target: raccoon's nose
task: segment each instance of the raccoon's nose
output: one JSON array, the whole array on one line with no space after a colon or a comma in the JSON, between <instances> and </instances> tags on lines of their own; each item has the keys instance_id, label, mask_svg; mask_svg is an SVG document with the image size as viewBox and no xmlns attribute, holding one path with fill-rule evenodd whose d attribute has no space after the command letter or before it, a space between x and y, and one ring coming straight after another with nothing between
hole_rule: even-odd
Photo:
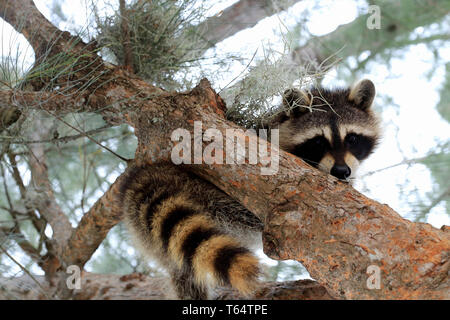
<instances>
[{"instance_id":1,"label":"raccoon's nose","mask_svg":"<svg viewBox=\"0 0 450 320\"><path fill-rule=\"evenodd\" d=\"M331 170L330 172L331 174L339 179L346 179L350 176L351 172L351 169L346 165L334 165Z\"/></svg>"}]
</instances>

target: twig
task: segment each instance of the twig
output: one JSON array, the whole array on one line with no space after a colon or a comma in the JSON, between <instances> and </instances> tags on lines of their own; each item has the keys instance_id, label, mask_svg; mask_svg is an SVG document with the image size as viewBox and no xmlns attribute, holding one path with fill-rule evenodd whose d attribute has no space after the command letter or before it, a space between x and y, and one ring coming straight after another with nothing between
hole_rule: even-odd
<instances>
[{"instance_id":1,"label":"twig","mask_svg":"<svg viewBox=\"0 0 450 320\"><path fill-rule=\"evenodd\" d=\"M40 283L24 266L7 252L4 248L0 246L0 248L5 254L7 256L16 264L21 268L23 272L27 274L39 287L42 291L42 292L49 300L53 300L46 292L45 290Z\"/></svg>"},{"instance_id":2,"label":"twig","mask_svg":"<svg viewBox=\"0 0 450 320\"><path fill-rule=\"evenodd\" d=\"M60 141L65 143L66 142L86 137L86 135L96 134L97 133L101 132L106 129L113 127L110 123L101 127L87 131L82 134L67 136L57 138L40 140L14 140L6 141L12 144L31 144L44 143L48 143L59 142Z\"/></svg>"},{"instance_id":3,"label":"twig","mask_svg":"<svg viewBox=\"0 0 450 320\"><path fill-rule=\"evenodd\" d=\"M257 53L258 49L256 49L251 59L244 69L235 77L227 84L221 89L220 90L218 93L219 94L225 89L233 82L237 79L247 70L254 59Z\"/></svg>"},{"instance_id":4,"label":"twig","mask_svg":"<svg viewBox=\"0 0 450 320\"><path fill-rule=\"evenodd\" d=\"M368 172L361 176L361 178L364 177L372 175L382 171L386 170L399 166L403 165L407 165L417 163L422 161L428 158L428 156L423 157L411 159L406 159L398 163L385 167Z\"/></svg>"},{"instance_id":5,"label":"twig","mask_svg":"<svg viewBox=\"0 0 450 320\"><path fill-rule=\"evenodd\" d=\"M73 126L69 123L57 115L47 110L43 109L45 111L63 123L87 138L102 148L108 151L120 159L126 162L130 161L129 160L119 155L109 148L103 145L99 142L84 132Z\"/></svg>"},{"instance_id":6,"label":"twig","mask_svg":"<svg viewBox=\"0 0 450 320\"><path fill-rule=\"evenodd\" d=\"M450 185L448 188L437 197L434 199L432 201L428 206L421 210L421 212L416 216L415 220L418 221L419 221L425 218L426 214L428 213L436 206L447 197L450 197Z\"/></svg>"}]
</instances>

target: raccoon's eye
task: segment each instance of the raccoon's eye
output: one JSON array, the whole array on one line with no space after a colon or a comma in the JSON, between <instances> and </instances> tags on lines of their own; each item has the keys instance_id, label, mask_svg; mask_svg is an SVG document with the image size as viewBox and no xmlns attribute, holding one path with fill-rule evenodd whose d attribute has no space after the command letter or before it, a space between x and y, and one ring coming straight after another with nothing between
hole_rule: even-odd
<instances>
[{"instance_id":1,"label":"raccoon's eye","mask_svg":"<svg viewBox=\"0 0 450 320\"><path fill-rule=\"evenodd\" d=\"M375 143L375 139L364 135L354 134L356 133L349 133L345 138L344 142L350 152L359 160L365 159L372 151L374 147Z\"/></svg>"},{"instance_id":2,"label":"raccoon's eye","mask_svg":"<svg viewBox=\"0 0 450 320\"><path fill-rule=\"evenodd\" d=\"M328 142L327 141L323 136L318 136L314 138L313 137L312 142L316 145L322 147L326 146Z\"/></svg>"},{"instance_id":3,"label":"raccoon's eye","mask_svg":"<svg viewBox=\"0 0 450 320\"><path fill-rule=\"evenodd\" d=\"M359 136L355 134L351 133L346 136L345 141L348 145L353 146L357 144L358 144L359 140Z\"/></svg>"}]
</instances>

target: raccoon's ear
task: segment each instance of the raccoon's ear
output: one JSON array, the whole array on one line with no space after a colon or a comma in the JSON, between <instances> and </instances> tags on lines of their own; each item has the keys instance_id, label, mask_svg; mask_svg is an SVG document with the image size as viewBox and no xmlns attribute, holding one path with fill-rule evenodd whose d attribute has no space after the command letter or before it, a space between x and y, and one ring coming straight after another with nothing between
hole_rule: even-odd
<instances>
[{"instance_id":1,"label":"raccoon's ear","mask_svg":"<svg viewBox=\"0 0 450 320\"><path fill-rule=\"evenodd\" d=\"M283 105L286 110L289 110L289 115L297 117L309 111L308 106L310 106L311 101L307 93L303 91L296 89L287 89L283 95Z\"/></svg>"},{"instance_id":2,"label":"raccoon's ear","mask_svg":"<svg viewBox=\"0 0 450 320\"><path fill-rule=\"evenodd\" d=\"M362 110L366 110L370 108L374 99L375 95L375 87L372 81L367 79L364 79L355 84L351 90L348 99L353 102L356 106Z\"/></svg>"}]
</instances>

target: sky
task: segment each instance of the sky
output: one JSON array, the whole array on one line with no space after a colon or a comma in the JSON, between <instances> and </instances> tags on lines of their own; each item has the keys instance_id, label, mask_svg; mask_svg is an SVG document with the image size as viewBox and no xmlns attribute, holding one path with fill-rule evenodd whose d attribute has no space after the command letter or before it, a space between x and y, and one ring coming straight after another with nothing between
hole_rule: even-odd
<instances>
[{"instance_id":1,"label":"sky","mask_svg":"<svg viewBox=\"0 0 450 320\"><path fill-rule=\"evenodd\" d=\"M378 92L391 96L398 107L381 105L381 99L377 98L374 103L383 111L383 140L376 152L360 167L359 175L398 163L405 159L421 157L440 142L448 141L450 137L450 124L441 118L434 107L439 100L438 88L443 84L445 70L443 64L437 68L430 79L424 77L433 67L433 53L424 45L416 45L407 49L403 58L393 58L390 68L376 63L366 76L374 82ZM414 186L418 186L422 196L431 191L433 183L428 169L422 165L407 166L403 165L369 176L356 183L355 187L371 198L387 204L403 216L408 218L411 207L400 195L399 186L403 185L412 190ZM251 58L256 50L262 55L264 46L269 45L282 51L283 44L279 39L279 33L291 28L297 23L296 18L306 8L311 9L316 1L304 0L276 16L264 19L253 28L242 31L217 45L217 51L222 53L239 51ZM308 30L314 35L322 35L330 33L340 25L351 22L358 14L357 5L361 1L345 0L336 1L322 0L319 8L312 10L307 23ZM10 26L2 22L0 28L2 35L2 56L7 55L8 50L15 51L18 45L25 65L32 63L32 51L21 36L12 30ZM69 0L62 7L64 13L80 26L85 25L86 9L85 0ZM442 202L432 210L426 221L439 229L443 224L450 225L450 217ZM208 13L212 15L234 3L236 0L218 0ZM43 14L50 18L50 0L35 0L36 5ZM342 85L335 71L331 71L325 78L324 84L329 86ZM220 87L227 83L242 71L242 66L237 66L222 82L213 85ZM440 54L450 62L450 48L440 48Z\"/></svg>"}]
</instances>

